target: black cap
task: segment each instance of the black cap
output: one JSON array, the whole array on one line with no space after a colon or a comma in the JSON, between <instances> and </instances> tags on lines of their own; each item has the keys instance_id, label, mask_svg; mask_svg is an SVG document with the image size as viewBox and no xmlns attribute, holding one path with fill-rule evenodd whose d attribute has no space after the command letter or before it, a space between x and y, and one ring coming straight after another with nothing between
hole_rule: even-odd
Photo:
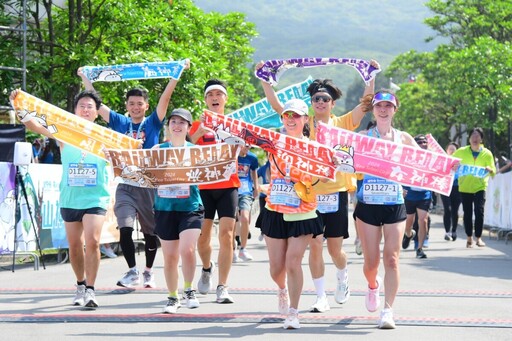
<instances>
[{"instance_id":1,"label":"black cap","mask_svg":"<svg viewBox=\"0 0 512 341\"><path fill-rule=\"evenodd\" d=\"M182 118L191 124L192 124L192 116L189 110L182 108L177 108L172 111L171 114L169 118L170 118L173 116L178 116Z\"/></svg>"}]
</instances>

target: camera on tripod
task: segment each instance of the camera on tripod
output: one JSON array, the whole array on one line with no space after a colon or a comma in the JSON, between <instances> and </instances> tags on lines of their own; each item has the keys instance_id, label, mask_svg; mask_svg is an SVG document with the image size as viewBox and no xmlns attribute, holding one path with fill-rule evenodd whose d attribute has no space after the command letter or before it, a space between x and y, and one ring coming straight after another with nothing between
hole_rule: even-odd
<instances>
[{"instance_id":1,"label":"camera on tripod","mask_svg":"<svg viewBox=\"0 0 512 341\"><path fill-rule=\"evenodd\" d=\"M32 145L28 142L15 142L13 164L16 166L26 166L30 164L32 159Z\"/></svg>"}]
</instances>

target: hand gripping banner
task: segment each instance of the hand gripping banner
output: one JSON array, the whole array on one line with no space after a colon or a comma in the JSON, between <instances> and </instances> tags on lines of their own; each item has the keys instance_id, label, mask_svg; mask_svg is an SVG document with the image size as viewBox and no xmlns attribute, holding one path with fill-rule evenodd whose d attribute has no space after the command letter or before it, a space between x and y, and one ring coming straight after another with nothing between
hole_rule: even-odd
<instances>
[{"instance_id":1,"label":"hand gripping banner","mask_svg":"<svg viewBox=\"0 0 512 341\"><path fill-rule=\"evenodd\" d=\"M169 148L126 150L110 149L109 152L115 180L133 186L151 188L168 185L193 185L214 183L228 180L232 174L237 172L236 164L240 147L235 145L221 144L216 145L177 147Z\"/></svg>"},{"instance_id":2,"label":"hand gripping banner","mask_svg":"<svg viewBox=\"0 0 512 341\"><path fill-rule=\"evenodd\" d=\"M243 145L248 144L257 146L274 155L288 162L294 167L314 176L328 178L334 180L336 168L333 158L334 154L333 150L314 141L300 139L282 134L237 120L230 117L204 110L204 125L209 128L213 129L219 138L228 144Z\"/></svg>"},{"instance_id":3,"label":"hand gripping banner","mask_svg":"<svg viewBox=\"0 0 512 341\"><path fill-rule=\"evenodd\" d=\"M82 69L85 76L92 82L102 81L107 82L112 82L143 79L172 78L178 81L183 71L187 60L177 60L179 61L156 62L125 64L105 66L84 66Z\"/></svg>"},{"instance_id":4,"label":"hand gripping banner","mask_svg":"<svg viewBox=\"0 0 512 341\"><path fill-rule=\"evenodd\" d=\"M12 101L12 105L17 112L17 115L22 122L27 122L30 120L35 120L47 129L52 134L55 139L91 153L101 158L105 159L103 148L114 148L133 149L140 148L142 142L134 139L110 129L104 127L77 116L44 101L22 91L18 91L16 98Z\"/></svg>"},{"instance_id":5,"label":"hand gripping banner","mask_svg":"<svg viewBox=\"0 0 512 341\"><path fill-rule=\"evenodd\" d=\"M278 84L280 78L289 68L305 68L338 64L351 66L356 69L367 85L381 70L376 68L370 64L370 62L361 59L345 58L291 58L293 59L279 60L272 60L266 61L262 67L255 72L256 77L274 86Z\"/></svg>"},{"instance_id":6,"label":"hand gripping banner","mask_svg":"<svg viewBox=\"0 0 512 341\"><path fill-rule=\"evenodd\" d=\"M452 188L454 176L453 167L461 161L450 156L414 147L363 135L339 128L328 126L320 121L317 131L317 141L323 143L336 149L340 147L353 148L353 159L355 170L360 173L364 173L394 181L403 185L416 187L437 192L444 195L449 196Z\"/></svg>"}]
</instances>

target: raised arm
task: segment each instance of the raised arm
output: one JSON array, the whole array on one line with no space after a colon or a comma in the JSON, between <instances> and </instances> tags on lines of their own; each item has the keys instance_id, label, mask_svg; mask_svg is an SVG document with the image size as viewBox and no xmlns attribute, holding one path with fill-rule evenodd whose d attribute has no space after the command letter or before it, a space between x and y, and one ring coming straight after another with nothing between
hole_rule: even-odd
<instances>
[{"instance_id":1,"label":"raised arm","mask_svg":"<svg viewBox=\"0 0 512 341\"><path fill-rule=\"evenodd\" d=\"M166 115L170 100L178 82L179 81L171 78L163 92L159 100L156 111L160 121L163 121ZM186 58L186 61L184 69L186 70L190 68L190 60Z\"/></svg>"},{"instance_id":2,"label":"raised arm","mask_svg":"<svg viewBox=\"0 0 512 341\"><path fill-rule=\"evenodd\" d=\"M261 82L262 86L266 97L268 101L273 109L275 111L279 114L281 113L283 109L283 105L279 100L276 93L273 88L269 83L262 81ZM256 66L256 70L260 69L263 66L264 62L260 61Z\"/></svg>"},{"instance_id":3,"label":"raised arm","mask_svg":"<svg viewBox=\"0 0 512 341\"><path fill-rule=\"evenodd\" d=\"M359 125L364 117L366 113L366 112L363 111L361 104L359 104L354 108L352 110L352 118L354 125ZM365 91L364 89L363 97L369 94L373 94L375 90L375 76L366 87L365 85ZM378 62L374 60L371 60L370 63L373 66L378 69L380 69L380 66Z\"/></svg>"},{"instance_id":4,"label":"raised arm","mask_svg":"<svg viewBox=\"0 0 512 341\"><path fill-rule=\"evenodd\" d=\"M85 75L82 70L81 66L77 71L77 75L81 78L83 85L84 83L85 90L94 91L96 91L92 83ZM99 115L108 123L109 123L110 113L111 109L109 107L102 103L99 110L98 111Z\"/></svg>"}]
</instances>

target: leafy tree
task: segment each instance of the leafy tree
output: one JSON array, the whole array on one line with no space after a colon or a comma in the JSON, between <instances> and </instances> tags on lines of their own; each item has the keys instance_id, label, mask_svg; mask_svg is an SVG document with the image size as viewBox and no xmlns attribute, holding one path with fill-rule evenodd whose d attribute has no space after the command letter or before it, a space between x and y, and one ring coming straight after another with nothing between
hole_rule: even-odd
<instances>
[{"instance_id":1,"label":"leafy tree","mask_svg":"<svg viewBox=\"0 0 512 341\"><path fill-rule=\"evenodd\" d=\"M435 51L426 53L409 52L401 55L394 60L386 72L387 75L404 82L398 95L402 102L400 113L397 117L397 125L413 134L422 133L433 133L443 145L452 138L460 141L466 130L480 125L488 131L489 138L486 143L494 152L498 149L508 151L508 144L505 133L508 128L512 106L512 62L510 42L502 38L504 34L510 35L510 20L501 27L493 21L511 16L512 4L508 1L492 1L493 5L482 8L479 3L491 4L491 1L465 1L466 6L458 6L462 1L444 1L432 0L426 5L435 9L437 15L425 21L441 35L450 37L452 44L438 46ZM409 74L416 74L416 83L406 83Z\"/></svg>"},{"instance_id":2,"label":"leafy tree","mask_svg":"<svg viewBox=\"0 0 512 341\"><path fill-rule=\"evenodd\" d=\"M86 65L108 65L190 58L192 66L190 70L185 71L173 96L171 107L185 107L191 109L196 115L204 108L202 88L206 80L211 77L221 78L227 82L230 89L229 104L232 110L254 100L255 90L249 81L250 73L246 66L253 52L250 41L256 34L254 25L245 21L245 16L237 12L224 15L214 12L206 14L190 0L175 1L170 7L167 1L135 0L108 1L104 0L69 0L61 8L49 0L37 1L28 1L30 5L29 43L28 48L29 61L28 66L27 91L36 96L71 111L73 97L81 90L80 78L75 74L78 67ZM154 107L168 79L109 83L94 83L104 100L110 106L122 112L124 108L124 92L135 86L141 86L150 90L150 102ZM11 23L19 18L19 1L0 0L0 6L10 6L14 11L2 14L0 20ZM0 54L12 55L12 46L17 38L14 34L9 34L0 46ZM6 97L9 90L19 85L14 79L0 78L0 86ZM6 104L6 98L2 96L1 101Z\"/></svg>"}]
</instances>

